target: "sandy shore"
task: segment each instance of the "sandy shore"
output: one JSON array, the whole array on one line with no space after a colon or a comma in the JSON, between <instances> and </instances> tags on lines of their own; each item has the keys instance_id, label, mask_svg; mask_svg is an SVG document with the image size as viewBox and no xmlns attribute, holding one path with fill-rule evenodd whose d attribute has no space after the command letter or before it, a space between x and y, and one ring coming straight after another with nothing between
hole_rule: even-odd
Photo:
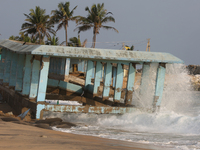
<instances>
[{"instance_id":1,"label":"sandy shore","mask_svg":"<svg viewBox=\"0 0 200 150\"><path fill-rule=\"evenodd\" d=\"M71 134L69 133L64 133L47 129L39 128L31 125L27 122L21 121L14 122L16 121L4 121L0 119L0 150L28 150L26 149L35 150L46 150L44 149L53 150L108 150L106 149L113 150L124 150L128 149L133 150L148 150L152 149L156 150L167 149L165 148L148 144L138 144L138 143L107 139L89 136ZM0 108L3 112L7 112L11 110L7 104L0 104ZM6 116L1 116L1 118L4 117Z\"/></svg>"}]
</instances>

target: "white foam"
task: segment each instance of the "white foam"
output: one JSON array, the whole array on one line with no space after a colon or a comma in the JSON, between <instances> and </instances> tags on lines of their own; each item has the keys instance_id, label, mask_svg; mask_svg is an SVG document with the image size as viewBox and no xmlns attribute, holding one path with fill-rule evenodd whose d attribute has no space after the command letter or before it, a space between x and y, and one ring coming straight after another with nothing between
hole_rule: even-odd
<instances>
[{"instance_id":1,"label":"white foam","mask_svg":"<svg viewBox=\"0 0 200 150\"><path fill-rule=\"evenodd\" d=\"M130 114L118 115L107 115L85 114L58 114L53 117L60 117L67 121L78 123L79 125L70 129L67 129L66 131L77 134L92 135L106 138L115 139L138 142L143 143L152 143L156 145L161 145L173 147L184 150L193 149L199 149L200 147L200 92L196 92L192 91L189 77L185 69L184 65L167 65L166 78L160 112L156 113L149 113L138 111L136 111ZM141 98L137 92L133 94L135 94L138 106L146 107L145 103L149 99L145 98ZM151 96L152 94L153 88L149 91ZM147 104L147 108L150 107L151 103ZM66 129L59 129L59 131L64 131Z\"/></svg>"}]
</instances>

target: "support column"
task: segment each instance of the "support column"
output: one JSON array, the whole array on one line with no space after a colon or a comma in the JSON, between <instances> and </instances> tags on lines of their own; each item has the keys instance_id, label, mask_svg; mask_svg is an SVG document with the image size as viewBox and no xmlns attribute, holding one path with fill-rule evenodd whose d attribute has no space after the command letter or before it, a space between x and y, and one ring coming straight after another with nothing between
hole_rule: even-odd
<instances>
[{"instance_id":1,"label":"support column","mask_svg":"<svg viewBox=\"0 0 200 150\"><path fill-rule=\"evenodd\" d=\"M30 89L31 74L31 68L32 64L31 63L32 55L26 55L25 62L24 71L23 80L22 91L22 95L29 95Z\"/></svg>"},{"instance_id":2,"label":"support column","mask_svg":"<svg viewBox=\"0 0 200 150\"><path fill-rule=\"evenodd\" d=\"M125 105L131 105L132 103L133 94L134 90L135 72L136 74L136 65L132 63L130 63L129 66L128 76L127 83L127 88L126 86L127 91L125 101Z\"/></svg>"},{"instance_id":3,"label":"support column","mask_svg":"<svg viewBox=\"0 0 200 150\"><path fill-rule=\"evenodd\" d=\"M11 62L12 52L11 52L7 50L6 55L5 64L4 71L4 75L3 82L8 84L9 83L10 75Z\"/></svg>"},{"instance_id":4,"label":"support column","mask_svg":"<svg viewBox=\"0 0 200 150\"><path fill-rule=\"evenodd\" d=\"M36 97L38 89L39 76L40 68L41 64L40 66L41 56L35 56L34 60L33 61L32 66L31 81L30 92L29 97L30 99L34 99Z\"/></svg>"},{"instance_id":5,"label":"support column","mask_svg":"<svg viewBox=\"0 0 200 150\"><path fill-rule=\"evenodd\" d=\"M100 61L97 61L96 63L95 76L94 83L93 96L96 96L98 92L98 88L100 85L100 83L102 79L101 75L102 71L102 65Z\"/></svg>"},{"instance_id":6,"label":"support column","mask_svg":"<svg viewBox=\"0 0 200 150\"><path fill-rule=\"evenodd\" d=\"M110 62L107 62L104 68L105 72L104 78L104 82L103 95L103 100L102 98L103 101L109 98L109 94L111 82L112 72L112 66Z\"/></svg>"},{"instance_id":7,"label":"support column","mask_svg":"<svg viewBox=\"0 0 200 150\"><path fill-rule=\"evenodd\" d=\"M18 91L22 91L23 77L23 70L25 63L25 55L21 54L18 54L17 69L17 74L16 81L15 90Z\"/></svg>"},{"instance_id":8,"label":"support column","mask_svg":"<svg viewBox=\"0 0 200 150\"><path fill-rule=\"evenodd\" d=\"M17 61L18 55L15 53L13 53L12 56L11 64L10 73L9 86L15 86L16 84L16 80L17 66Z\"/></svg>"},{"instance_id":9,"label":"support column","mask_svg":"<svg viewBox=\"0 0 200 150\"><path fill-rule=\"evenodd\" d=\"M7 53L6 49L3 48L2 51L1 59L0 64L0 79L3 79L4 77L4 70L6 62L5 61L6 57L6 53Z\"/></svg>"},{"instance_id":10,"label":"support column","mask_svg":"<svg viewBox=\"0 0 200 150\"><path fill-rule=\"evenodd\" d=\"M88 91L92 92L93 90L93 85L92 87L91 82L93 70L94 65L93 67L93 62L89 60L87 62L87 66L86 75L85 84L84 91Z\"/></svg>"},{"instance_id":11,"label":"support column","mask_svg":"<svg viewBox=\"0 0 200 150\"><path fill-rule=\"evenodd\" d=\"M42 112L40 112L44 109L45 105L40 103L44 103L46 94L47 83L48 77L49 64L50 58L49 56L43 56L42 59L40 72L39 83L38 87L37 100L36 118L39 119L39 118L42 119Z\"/></svg>"},{"instance_id":12,"label":"support column","mask_svg":"<svg viewBox=\"0 0 200 150\"><path fill-rule=\"evenodd\" d=\"M121 63L117 63L117 72L116 81L114 95L114 102L120 102L121 98L121 94L123 83L123 78L124 72L122 66L122 64Z\"/></svg>"},{"instance_id":13,"label":"support column","mask_svg":"<svg viewBox=\"0 0 200 150\"><path fill-rule=\"evenodd\" d=\"M163 64L159 64L157 72L156 83L155 91L155 95L153 105L153 111L157 111L155 110L159 111L162 98L163 91L164 87L165 76L166 68L165 64L161 63Z\"/></svg>"},{"instance_id":14,"label":"support column","mask_svg":"<svg viewBox=\"0 0 200 150\"><path fill-rule=\"evenodd\" d=\"M70 63L70 58L66 58L65 67L65 76L68 76L69 75Z\"/></svg>"}]
</instances>

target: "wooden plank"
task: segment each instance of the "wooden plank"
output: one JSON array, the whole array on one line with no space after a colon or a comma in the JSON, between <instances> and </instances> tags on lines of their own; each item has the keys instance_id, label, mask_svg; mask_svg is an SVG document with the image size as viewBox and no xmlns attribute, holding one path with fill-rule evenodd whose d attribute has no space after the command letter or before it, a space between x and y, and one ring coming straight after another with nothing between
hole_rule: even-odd
<instances>
[{"instance_id":1,"label":"wooden plank","mask_svg":"<svg viewBox=\"0 0 200 150\"><path fill-rule=\"evenodd\" d=\"M23 70L25 63L25 55L21 54L18 54L17 69L17 74L16 81L15 90L18 91L22 91L23 77Z\"/></svg>"},{"instance_id":2,"label":"wooden plank","mask_svg":"<svg viewBox=\"0 0 200 150\"><path fill-rule=\"evenodd\" d=\"M6 61L5 63L6 55L6 51L7 53L6 49L2 48L2 51L0 63L0 79L3 79L4 77L4 69L5 65Z\"/></svg>"},{"instance_id":3,"label":"wooden plank","mask_svg":"<svg viewBox=\"0 0 200 150\"><path fill-rule=\"evenodd\" d=\"M11 52L7 50L6 54L5 65L7 67L4 67L4 75L3 82L5 83L9 83L10 75L11 61L12 56L12 52Z\"/></svg>"},{"instance_id":4,"label":"wooden plank","mask_svg":"<svg viewBox=\"0 0 200 150\"><path fill-rule=\"evenodd\" d=\"M153 104L153 107L154 111L159 110L162 98L163 90L164 88L165 74L166 71L165 64L159 64L157 74L156 83L155 96Z\"/></svg>"},{"instance_id":5,"label":"wooden plank","mask_svg":"<svg viewBox=\"0 0 200 150\"><path fill-rule=\"evenodd\" d=\"M26 55L25 61L24 72L23 78L22 93L24 95L29 95L30 89L31 70L32 65L31 63L32 55Z\"/></svg>"},{"instance_id":6,"label":"wooden plank","mask_svg":"<svg viewBox=\"0 0 200 150\"><path fill-rule=\"evenodd\" d=\"M37 95L38 87L39 79L40 65L41 67L40 63L41 59L34 59L33 62L32 66L31 79L30 92L29 97L30 99L34 99Z\"/></svg>"},{"instance_id":7,"label":"wooden plank","mask_svg":"<svg viewBox=\"0 0 200 150\"><path fill-rule=\"evenodd\" d=\"M129 66L128 77L127 82L127 86L126 88L127 90L125 102L126 105L131 105L132 103L132 101L134 89L135 76L136 72L136 65L132 63L130 63Z\"/></svg>"},{"instance_id":8,"label":"wooden plank","mask_svg":"<svg viewBox=\"0 0 200 150\"><path fill-rule=\"evenodd\" d=\"M104 68L105 72L104 84L103 93L103 100L102 98L103 101L109 98L109 94L111 82L112 70L112 66L110 62L107 62Z\"/></svg>"},{"instance_id":9,"label":"wooden plank","mask_svg":"<svg viewBox=\"0 0 200 150\"><path fill-rule=\"evenodd\" d=\"M15 86L16 84L16 80L17 66L18 55L15 53L13 53L12 56L11 64L10 73L9 86Z\"/></svg>"},{"instance_id":10,"label":"wooden plank","mask_svg":"<svg viewBox=\"0 0 200 150\"><path fill-rule=\"evenodd\" d=\"M97 95L99 86L100 86L100 83L102 79L101 73L102 75L102 65L100 61L97 61L96 63L96 67L95 71L96 69L95 73L94 86L93 92L93 96Z\"/></svg>"},{"instance_id":11,"label":"wooden plank","mask_svg":"<svg viewBox=\"0 0 200 150\"><path fill-rule=\"evenodd\" d=\"M48 56L43 56L42 58L42 62L41 66L42 68L40 70L40 75L38 88L37 99L37 103L40 103L45 101L46 90L47 86L48 75L49 65L50 57ZM44 110L44 106L42 105L37 105L36 114L36 118L39 119L40 117L40 113L43 108Z\"/></svg>"},{"instance_id":12,"label":"wooden plank","mask_svg":"<svg viewBox=\"0 0 200 150\"><path fill-rule=\"evenodd\" d=\"M117 65L117 71L116 82L115 87L114 98L114 102L120 102L121 98L121 94L123 83L123 78L124 72L122 66L121 62L120 64L119 62Z\"/></svg>"}]
</instances>

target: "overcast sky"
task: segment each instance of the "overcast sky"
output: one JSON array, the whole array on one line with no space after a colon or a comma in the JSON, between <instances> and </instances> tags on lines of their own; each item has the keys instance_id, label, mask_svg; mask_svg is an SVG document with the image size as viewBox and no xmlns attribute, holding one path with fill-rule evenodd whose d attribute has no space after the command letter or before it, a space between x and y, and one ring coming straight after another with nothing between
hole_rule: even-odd
<instances>
[{"instance_id":1,"label":"overcast sky","mask_svg":"<svg viewBox=\"0 0 200 150\"><path fill-rule=\"evenodd\" d=\"M72 9L78 4L78 8L74 11L74 15L81 15L86 17L87 13L85 10L86 6L90 7L95 4L104 2L105 7L108 11L112 12L115 19L115 23L109 23L105 25L114 26L119 32L118 34L112 30L105 30L101 29L99 35L97 35L97 41L96 48L117 49L121 49L123 41L128 46L135 45L135 50L146 51L147 38L150 38L151 52L165 52L170 53L178 57L184 61L186 65L193 64L200 65L200 13L200 0L125 0L70 0L70 9ZM23 14L29 14L29 9L35 9L35 6L39 6L43 9L46 9L46 14L50 14L51 10L57 9L58 2L65 2L67 1L55 0L0 0L0 39L8 39L11 35L18 36L21 28L21 26L26 18ZM81 32L80 36L82 43L86 38L88 41L86 47L91 47L92 43L92 29L85 32ZM70 22L68 30L68 38L73 37L78 35L77 32L72 31L76 28L75 22ZM56 33L60 43L65 40L64 28Z\"/></svg>"}]
</instances>

